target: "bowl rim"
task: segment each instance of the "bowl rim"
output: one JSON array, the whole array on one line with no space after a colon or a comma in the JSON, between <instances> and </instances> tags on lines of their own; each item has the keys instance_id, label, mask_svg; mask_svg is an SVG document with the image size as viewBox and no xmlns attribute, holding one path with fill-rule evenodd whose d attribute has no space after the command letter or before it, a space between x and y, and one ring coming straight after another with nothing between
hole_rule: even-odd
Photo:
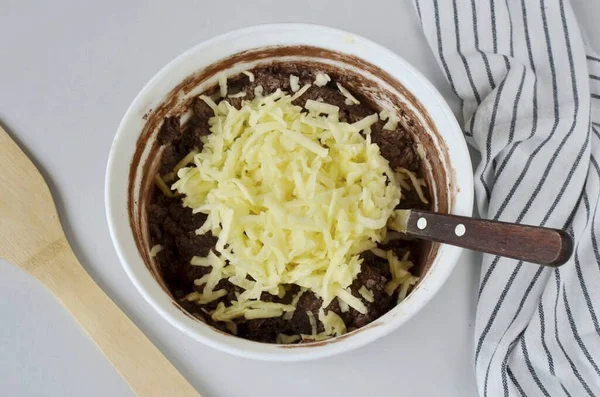
<instances>
[{"instance_id":1,"label":"bowl rim","mask_svg":"<svg viewBox=\"0 0 600 397\"><path fill-rule=\"evenodd\" d=\"M401 57L383 46L356 34L334 28L311 24L283 23L258 25L232 31L212 38L195 45L172 60L149 80L130 104L118 127L110 149L105 177L105 207L110 236L121 264L130 280L149 305L167 321L184 333L210 347L238 356L255 359L277 361L300 361L331 356L363 346L397 329L424 307L444 284L454 268L463 249L442 244L435 256L434 265L442 256L445 262L437 267L432 278L433 265L420 284L425 291L421 293L418 300L409 305L403 302L366 327L334 339L329 343L313 343L304 345L300 348L290 348L280 345L260 343L224 334L184 313L172 304L166 305L164 297L171 299L161 288L162 297L156 295L146 276L151 276L142 259L133 257L125 235L131 232L126 199L122 202L114 197L119 197L117 184L123 173L119 166L119 155L122 150L128 124L135 118L139 116L136 111L145 100L152 88L156 86L180 64L199 51L250 34L290 31L318 33L324 35L334 35L355 40L397 63L413 76L414 82L423 88L433 103L424 107L428 110L435 105L449 124L444 126L447 132L442 137L448 149L449 165L454 173L454 180L459 188L451 205L450 213L458 215L471 216L473 206L473 179L470 156L462 131L447 103L427 78ZM462 166L458 167L451 159L460 157ZM450 151L447 135L457 139L453 140ZM123 226L123 216L127 218ZM158 282L152 278L157 287Z\"/></svg>"}]
</instances>

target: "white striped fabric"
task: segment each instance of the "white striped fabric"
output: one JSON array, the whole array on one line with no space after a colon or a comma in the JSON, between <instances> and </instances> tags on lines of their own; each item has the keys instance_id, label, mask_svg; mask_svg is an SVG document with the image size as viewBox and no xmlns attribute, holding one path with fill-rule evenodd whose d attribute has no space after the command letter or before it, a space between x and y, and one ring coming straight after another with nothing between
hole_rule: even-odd
<instances>
[{"instance_id":1,"label":"white striped fabric","mask_svg":"<svg viewBox=\"0 0 600 397\"><path fill-rule=\"evenodd\" d=\"M567 229L574 236L576 243L575 253L569 263L557 270L489 255L484 256L476 319L474 354L480 396L600 396L600 253L598 247L600 216L597 212L600 190L600 57L585 46L568 0L514 0L492 1L458 0L414 0L427 39L454 92L461 101L464 131L469 143L481 153L482 160L474 173L478 211L486 218Z\"/></svg>"}]
</instances>

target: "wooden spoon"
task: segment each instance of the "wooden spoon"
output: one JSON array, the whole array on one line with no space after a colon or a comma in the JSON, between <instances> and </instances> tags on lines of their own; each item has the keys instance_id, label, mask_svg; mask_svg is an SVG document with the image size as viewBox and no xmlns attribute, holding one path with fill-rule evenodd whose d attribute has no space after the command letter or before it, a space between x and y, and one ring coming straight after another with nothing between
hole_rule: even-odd
<instances>
[{"instance_id":1,"label":"wooden spoon","mask_svg":"<svg viewBox=\"0 0 600 397\"><path fill-rule=\"evenodd\" d=\"M110 361L136 394L141 397L183 396L196 397L201 396L150 341L95 283L76 258L65 236L48 187L40 172L0 126L0 185L2 189L0 196L0 257L12 262L40 281L57 297Z\"/></svg>"},{"instance_id":2,"label":"wooden spoon","mask_svg":"<svg viewBox=\"0 0 600 397\"><path fill-rule=\"evenodd\" d=\"M494 221L451 215L436 213L420 210L396 210L388 222L388 227L416 238L449 244L487 253L552 267L556 267L565 263L571 256L573 249L573 242L571 236L562 230Z\"/></svg>"}]
</instances>

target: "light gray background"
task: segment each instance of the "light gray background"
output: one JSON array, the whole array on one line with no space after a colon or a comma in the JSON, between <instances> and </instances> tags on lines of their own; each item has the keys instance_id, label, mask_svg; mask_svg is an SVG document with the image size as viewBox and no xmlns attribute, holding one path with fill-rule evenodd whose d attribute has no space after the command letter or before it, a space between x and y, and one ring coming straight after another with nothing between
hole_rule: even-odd
<instances>
[{"instance_id":1,"label":"light gray background","mask_svg":"<svg viewBox=\"0 0 600 397\"><path fill-rule=\"evenodd\" d=\"M100 285L145 332L204 396L357 396L374 395L447 396L465 397L477 395L471 358L475 295L479 273L476 254L465 252L452 276L432 302L402 329L364 348L332 358L309 363L283 364L251 361L223 354L195 342L169 325L145 303L123 272L110 240L104 213L104 171L111 143L120 119L138 91L165 64L186 49L210 37L237 28L268 22L306 22L338 27L372 39L400 54L430 78L456 111L458 106L422 35L413 7L409 2L369 0L364 2L263 0L227 1L105 1L92 4L87 2L2 0L0 7L0 122L33 158L49 181L70 241L82 263ZM18 269L0 259L0 393L4 396L133 396L131 391L94 345L47 290ZM591 5L581 0L575 4L591 38L600 38L600 29L592 23Z\"/></svg>"}]
</instances>

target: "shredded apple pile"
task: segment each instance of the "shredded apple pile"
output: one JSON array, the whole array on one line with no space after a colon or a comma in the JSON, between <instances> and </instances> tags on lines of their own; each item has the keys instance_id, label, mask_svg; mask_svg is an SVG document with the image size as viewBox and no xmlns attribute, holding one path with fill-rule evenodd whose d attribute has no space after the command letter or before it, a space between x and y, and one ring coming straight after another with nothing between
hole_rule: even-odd
<instances>
[{"instance_id":1,"label":"shredded apple pile","mask_svg":"<svg viewBox=\"0 0 600 397\"><path fill-rule=\"evenodd\" d=\"M388 260L393 278L385 288L390 295L399 289L401 297L417 279L406 270L412 265L406 257L399 259L391 252L377 248L377 243L385 239L387 222L400 200L402 188L409 180L419 192L421 181L404 169L395 174L370 138L370 126L380 119L376 113L353 124L338 121L338 107L308 99L303 107L292 104L307 90L306 86L291 95L279 90L270 95L243 102L239 111L224 100L217 104L209 97L201 97L215 112L209 121L211 134L203 137L203 151L191 153L187 158L177 172L178 180L170 187L183 195L183 204L197 213L207 214L206 221L196 234L211 233L219 239L207 258L193 257L192 265L210 267L210 272L194 282L201 292L193 292L185 298L205 305L227 295L227 290L215 288L223 278L244 290L228 307L222 301L210 314L213 320L231 324L235 320L291 316L303 291L310 290L323 299L323 305L318 320L323 323L325 332L318 336L314 325L312 339L321 339L346 333L346 326L335 312L322 310L336 297L342 305L364 313L367 309L361 300L351 294L349 287L360 272L360 253L369 249ZM261 301L263 292L284 297L286 284L295 284L302 288L289 304ZM364 286L359 293L367 301L372 301L374 295ZM311 325L317 324L313 316Z\"/></svg>"}]
</instances>

